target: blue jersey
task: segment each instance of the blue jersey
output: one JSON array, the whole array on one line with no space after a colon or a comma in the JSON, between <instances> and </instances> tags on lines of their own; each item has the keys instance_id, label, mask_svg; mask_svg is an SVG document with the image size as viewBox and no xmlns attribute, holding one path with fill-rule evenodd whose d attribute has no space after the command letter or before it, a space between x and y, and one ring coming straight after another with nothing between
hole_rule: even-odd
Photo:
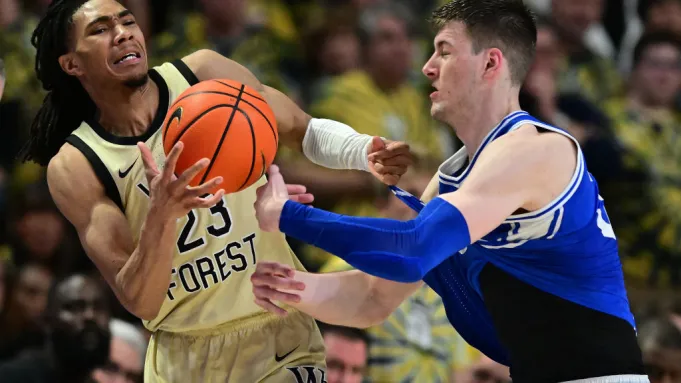
<instances>
[{"instance_id":1,"label":"blue jersey","mask_svg":"<svg viewBox=\"0 0 681 383\"><path fill-rule=\"evenodd\" d=\"M583 155L576 140L565 131L542 122L520 110L509 115L489 133L469 163L465 147L443 163L438 170L440 194L454 192L460 187L474 166L480 154L492 141L525 124L531 124L541 129L562 134L574 141L577 146L577 166L570 183L556 199L540 210L510 216L499 226L483 238L446 260L427 274L424 281L442 297L450 322L467 342L494 360L509 366L509 354L499 340L481 293L479 276L485 265L490 264L525 283L566 300L625 320L635 329L634 319L629 306L618 251L617 242L595 180L587 171ZM415 197L397 188L391 188L398 198L418 212L424 204Z\"/></svg>"}]
</instances>

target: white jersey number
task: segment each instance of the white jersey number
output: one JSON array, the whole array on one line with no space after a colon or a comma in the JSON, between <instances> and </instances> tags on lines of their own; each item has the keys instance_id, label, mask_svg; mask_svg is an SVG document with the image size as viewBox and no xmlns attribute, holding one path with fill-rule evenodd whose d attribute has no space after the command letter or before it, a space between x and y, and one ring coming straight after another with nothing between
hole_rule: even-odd
<instances>
[{"instance_id":1,"label":"white jersey number","mask_svg":"<svg viewBox=\"0 0 681 383\"><path fill-rule=\"evenodd\" d=\"M601 201L601 206L597 210L597 224L603 235L608 238L616 239L616 237L603 203L604 199L599 195L599 201Z\"/></svg>"}]
</instances>

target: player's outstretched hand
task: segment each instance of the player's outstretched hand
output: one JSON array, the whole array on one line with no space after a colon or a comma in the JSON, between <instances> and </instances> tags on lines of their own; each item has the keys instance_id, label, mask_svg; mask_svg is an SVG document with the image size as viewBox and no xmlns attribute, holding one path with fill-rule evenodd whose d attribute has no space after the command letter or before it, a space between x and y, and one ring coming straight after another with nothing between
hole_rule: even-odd
<instances>
[{"instance_id":1,"label":"player's outstretched hand","mask_svg":"<svg viewBox=\"0 0 681 383\"><path fill-rule=\"evenodd\" d=\"M404 142L384 140L379 137L373 137L372 143L368 150L369 171L383 183L389 185L396 185L413 161L409 146Z\"/></svg>"},{"instance_id":2,"label":"player's outstretched hand","mask_svg":"<svg viewBox=\"0 0 681 383\"><path fill-rule=\"evenodd\" d=\"M224 190L220 189L215 195L204 196L223 181L222 177L216 177L196 187L188 186L192 179L208 166L209 162L207 158L202 159L187 169L178 177L174 174L176 165L184 144L180 141L173 147L167 157L163 170L159 170L149 147L141 141L138 145L145 169L145 173L150 192L151 205L161 209L175 219L185 216L191 210L197 208L210 208L223 198Z\"/></svg>"},{"instance_id":3,"label":"player's outstretched hand","mask_svg":"<svg viewBox=\"0 0 681 383\"><path fill-rule=\"evenodd\" d=\"M301 282L294 280L295 274L295 270L289 266L274 262L258 262L255 271L250 278L253 285L253 292L255 296L255 303L266 310L275 314L283 316L287 314L285 310L276 305L273 301L292 303L300 302L301 298L299 295L289 292L285 292L280 290L297 291L304 291L305 285Z\"/></svg>"},{"instance_id":4,"label":"player's outstretched hand","mask_svg":"<svg viewBox=\"0 0 681 383\"><path fill-rule=\"evenodd\" d=\"M312 202L312 195L305 192L304 186L298 185L286 185L277 165L271 165L268 171L268 183L258 188L256 192L257 198L254 205L260 229L269 232L274 232L279 230L279 223L284 204L290 199L303 203ZM293 191L293 195L289 194Z\"/></svg>"}]
</instances>

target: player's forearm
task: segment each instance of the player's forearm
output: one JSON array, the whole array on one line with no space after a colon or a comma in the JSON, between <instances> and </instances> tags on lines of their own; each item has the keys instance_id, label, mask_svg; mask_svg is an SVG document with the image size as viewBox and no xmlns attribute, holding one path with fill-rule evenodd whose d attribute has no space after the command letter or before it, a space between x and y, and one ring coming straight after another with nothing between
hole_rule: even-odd
<instances>
[{"instance_id":1,"label":"player's forearm","mask_svg":"<svg viewBox=\"0 0 681 383\"><path fill-rule=\"evenodd\" d=\"M368 148L371 143L372 136L358 133L348 125L333 120L313 118L305 112L287 96L273 88L264 87L263 93L266 100L273 110L277 119L279 136L282 143L304 154L309 160L318 165L332 169L364 170L368 172Z\"/></svg>"},{"instance_id":2,"label":"player's forearm","mask_svg":"<svg viewBox=\"0 0 681 383\"><path fill-rule=\"evenodd\" d=\"M364 328L377 324L384 320L392 311L374 301L373 297L372 284L373 277L357 270L324 274L314 274L303 272L296 272L294 279L304 283L306 287L304 291L296 291L301 297L301 301L297 303L288 303L293 307L323 322L342 326Z\"/></svg>"},{"instance_id":3,"label":"player's forearm","mask_svg":"<svg viewBox=\"0 0 681 383\"><path fill-rule=\"evenodd\" d=\"M299 161L280 161L279 165L282 174L288 183L305 185L308 191L314 195L317 202L351 197L354 198L373 199L378 191L376 181L369 173L349 170L343 171L336 171L322 168L303 160Z\"/></svg>"},{"instance_id":4,"label":"player's forearm","mask_svg":"<svg viewBox=\"0 0 681 383\"><path fill-rule=\"evenodd\" d=\"M416 218L407 222L388 219L345 216L320 210L291 201L287 201L283 209L280 221L280 229L283 233L313 245L338 256L356 268L374 276L399 282L415 282L420 280L431 270L447 258L470 244L470 236L467 224L462 214L456 207L441 199L436 199L424 207Z\"/></svg>"},{"instance_id":5,"label":"player's forearm","mask_svg":"<svg viewBox=\"0 0 681 383\"><path fill-rule=\"evenodd\" d=\"M165 299L168 287L170 283L172 266L172 259L175 245L176 225L175 220L169 219L161 212L156 211L152 208L149 212L141 230L139 244L116 277L116 284L126 303L126 308L142 319L149 320L155 318Z\"/></svg>"}]
</instances>

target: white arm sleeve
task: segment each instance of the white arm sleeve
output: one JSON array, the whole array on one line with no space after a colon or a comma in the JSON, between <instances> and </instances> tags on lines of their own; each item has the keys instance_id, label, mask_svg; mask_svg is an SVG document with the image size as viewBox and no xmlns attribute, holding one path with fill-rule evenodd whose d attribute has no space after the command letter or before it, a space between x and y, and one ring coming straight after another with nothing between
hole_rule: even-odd
<instances>
[{"instance_id":1,"label":"white arm sleeve","mask_svg":"<svg viewBox=\"0 0 681 383\"><path fill-rule=\"evenodd\" d=\"M314 163L332 169L350 169L368 171L368 149L371 144L372 136L360 134L348 125L336 121L325 119L313 119L310 122L303 140L303 154Z\"/></svg>"}]
</instances>

